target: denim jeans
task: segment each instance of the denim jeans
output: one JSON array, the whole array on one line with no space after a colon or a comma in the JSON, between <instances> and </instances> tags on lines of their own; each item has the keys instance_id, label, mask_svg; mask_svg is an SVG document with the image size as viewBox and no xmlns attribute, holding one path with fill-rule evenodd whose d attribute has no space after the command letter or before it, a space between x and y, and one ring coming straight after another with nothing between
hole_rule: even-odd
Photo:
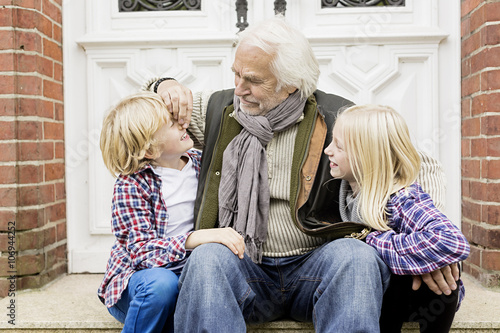
<instances>
[{"instance_id":1,"label":"denim jeans","mask_svg":"<svg viewBox=\"0 0 500 333\"><path fill-rule=\"evenodd\" d=\"M316 332L379 332L379 319L384 291L389 283L390 272L375 249L358 240L352 239L339 239L328 243L304 255L281 258L264 257L261 265L254 264L246 255L242 261L223 245L214 243L203 244L195 249L188 260L179 281L180 292L175 314L175 332L232 332L246 332L246 323L260 323L287 317L299 321L313 321Z\"/></svg>"},{"instance_id":2,"label":"denim jeans","mask_svg":"<svg viewBox=\"0 0 500 333\"><path fill-rule=\"evenodd\" d=\"M113 317L124 324L122 332L173 332L173 314L178 293L178 276L171 271L165 268L153 268L138 271L133 274L130 279L127 287L123 292L119 301L112 307L107 309Z\"/></svg>"}]
</instances>

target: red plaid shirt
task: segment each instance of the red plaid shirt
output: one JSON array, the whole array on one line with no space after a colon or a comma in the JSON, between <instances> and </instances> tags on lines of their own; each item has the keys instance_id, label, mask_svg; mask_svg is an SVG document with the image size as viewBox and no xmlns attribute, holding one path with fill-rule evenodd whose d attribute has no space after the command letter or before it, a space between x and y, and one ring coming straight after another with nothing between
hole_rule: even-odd
<instances>
[{"instance_id":1,"label":"red plaid shirt","mask_svg":"<svg viewBox=\"0 0 500 333\"><path fill-rule=\"evenodd\" d=\"M104 278L98 290L98 295L101 301L108 307L112 307L120 298L122 293L126 288L129 280L133 273L140 270L157 267L163 267L174 270L179 263L186 259L185 241L192 231L185 234L167 237L168 217L161 190L161 178L153 171L150 165L132 175L124 176L120 175L115 182L112 203L112 231L116 237L108 262ZM192 161L197 177L199 176L201 152L196 150L189 150L188 155ZM189 190L195 191L198 189L194 188Z\"/></svg>"}]
</instances>

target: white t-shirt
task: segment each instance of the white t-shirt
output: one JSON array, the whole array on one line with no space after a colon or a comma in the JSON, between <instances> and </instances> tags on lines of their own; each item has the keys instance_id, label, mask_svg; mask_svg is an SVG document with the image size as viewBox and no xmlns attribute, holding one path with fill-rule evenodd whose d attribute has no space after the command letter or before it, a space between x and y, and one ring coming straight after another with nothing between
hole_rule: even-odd
<instances>
[{"instance_id":1,"label":"white t-shirt","mask_svg":"<svg viewBox=\"0 0 500 333\"><path fill-rule=\"evenodd\" d=\"M187 163L182 170L168 168L157 166L153 168L156 174L160 176L162 181L162 188L161 190L164 202L167 209L167 237L184 234L194 229L194 205L196 197L198 180L190 157Z\"/></svg>"}]
</instances>

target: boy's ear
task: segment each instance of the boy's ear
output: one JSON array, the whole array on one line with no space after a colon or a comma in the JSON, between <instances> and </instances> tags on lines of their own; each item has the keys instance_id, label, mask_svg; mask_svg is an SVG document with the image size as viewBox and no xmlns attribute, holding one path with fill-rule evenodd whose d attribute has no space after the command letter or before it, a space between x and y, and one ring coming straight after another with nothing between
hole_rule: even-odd
<instances>
[{"instance_id":1,"label":"boy's ear","mask_svg":"<svg viewBox=\"0 0 500 333\"><path fill-rule=\"evenodd\" d=\"M144 157L148 159L152 159L151 160L155 159L155 157L149 149L148 149L145 154Z\"/></svg>"}]
</instances>

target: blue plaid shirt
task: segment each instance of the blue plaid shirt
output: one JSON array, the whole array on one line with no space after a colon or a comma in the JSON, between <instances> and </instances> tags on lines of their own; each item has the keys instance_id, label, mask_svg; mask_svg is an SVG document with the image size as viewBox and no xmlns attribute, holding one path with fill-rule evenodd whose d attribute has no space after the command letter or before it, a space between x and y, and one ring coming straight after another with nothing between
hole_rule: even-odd
<instances>
[{"instance_id":1,"label":"blue plaid shirt","mask_svg":"<svg viewBox=\"0 0 500 333\"><path fill-rule=\"evenodd\" d=\"M115 182L112 203L112 231L116 237L108 262L104 278L98 290L98 295L101 301L111 308L120 298L122 293L126 288L129 280L133 273L140 270L157 267L164 267L174 270L179 263L186 259L185 241L192 231L185 234L167 237L168 219L167 208L164 203L161 190L161 179L149 165L143 169L131 175L126 176L120 175ZM199 176L201 152L196 150L190 150L186 152L192 161L197 177ZM194 188L189 190L195 191L198 189Z\"/></svg>"},{"instance_id":2,"label":"blue plaid shirt","mask_svg":"<svg viewBox=\"0 0 500 333\"><path fill-rule=\"evenodd\" d=\"M469 256L470 248L468 241L459 229L442 213L435 207L431 198L421 187L417 182L404 189L400 190L391 196L387 206L387 210L389 218L389 226L393 229L388 231L376 231L369 234L366 239L366 243L377 249L384 261L395 275L419 275L426 274L454 263L465 260ZM460 293L460 303L464 296L464 287L461 279L459 283Z\"/></svg>"}]
</instances>

